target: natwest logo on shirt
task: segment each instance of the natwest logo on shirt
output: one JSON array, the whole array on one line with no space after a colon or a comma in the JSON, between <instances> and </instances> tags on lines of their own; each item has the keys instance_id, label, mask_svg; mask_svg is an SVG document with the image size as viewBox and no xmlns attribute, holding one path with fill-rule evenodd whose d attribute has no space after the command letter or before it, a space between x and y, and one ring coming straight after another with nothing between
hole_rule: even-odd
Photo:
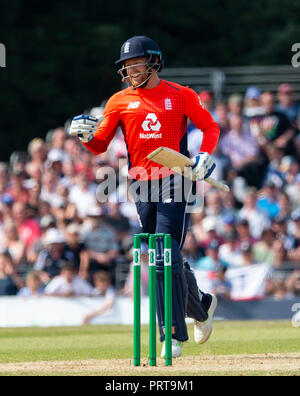
<instances>
[{"instance_id":1,"label":"natwest logo on shirt","mask_svg":"<svg viewBox=\"0 0 300 396\"><path fill-rule=\"evenodd\" d=\"M151 132L152 130L152 133L146 133L148 134L140 133L140 138L143 139L153 139L162 138L162 133L158 134L154 132L158 132L161 128L161 125L155 113L149 113L146 118L144 122L142 123L142 127L145 132Z\"/></svg>"}]
</instances>

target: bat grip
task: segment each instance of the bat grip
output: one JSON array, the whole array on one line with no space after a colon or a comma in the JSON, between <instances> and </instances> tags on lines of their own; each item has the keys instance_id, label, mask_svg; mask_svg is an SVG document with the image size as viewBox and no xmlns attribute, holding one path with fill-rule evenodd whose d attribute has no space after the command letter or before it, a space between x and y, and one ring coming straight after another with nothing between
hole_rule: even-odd
<instances>
[{"instance_id":1,"label":"bat grip","mask_svg":"<svg viewBox=\"0 0 300 396\"><path fill-rule=\"evenodd\" d=\"M210 177L209 177L205 179L205 181L224 192L229 192L230 190L230 188L225 184L214 179Z\"/></svg>"}]
</instances>

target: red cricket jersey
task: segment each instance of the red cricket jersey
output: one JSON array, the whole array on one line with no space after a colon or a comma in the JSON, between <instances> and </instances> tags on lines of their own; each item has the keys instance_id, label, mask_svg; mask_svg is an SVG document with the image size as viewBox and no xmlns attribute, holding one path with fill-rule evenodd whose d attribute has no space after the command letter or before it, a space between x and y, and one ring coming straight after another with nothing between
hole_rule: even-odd
<instances>
[{"instance_id":1,"label":"red cricket jersey","mask_svg":"<svg viewBox=\"0 0 300 396\"><path fill-rule=\"evenodd\" d=\"M196 92L187 87L161 80L160 84L152 89L139 88L135 90L128 88L116 93L108 100L103 114L105 118L98 128L93 139L88 143L83 145L96 155L106 151L118 127L121 127L128 150L129 168L129 173L133 178L145 180L164 177L172 173L164 168L163 173L158 171L161 166L147 159L148 154L162 146L171 148L185 155L189 155L187 149L187 118L191 119L195 126L203 132L203 142L200 151L212 153L217 143L220 132L219 127L210 114L202 105Z\"/></svg>"}]
</instances>

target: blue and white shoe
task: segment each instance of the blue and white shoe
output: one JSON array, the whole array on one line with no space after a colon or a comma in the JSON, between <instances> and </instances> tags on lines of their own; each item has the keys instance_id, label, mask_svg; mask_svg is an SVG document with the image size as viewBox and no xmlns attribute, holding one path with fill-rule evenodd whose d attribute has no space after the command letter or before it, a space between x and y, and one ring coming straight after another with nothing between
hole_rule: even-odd
<instances>
[{"instance_id":1,"label":"blue and white shoe","mask_svg":"<svg viewBox=\"0 0 300 396\"><path fill-rule=\"evenodd\" d=\"M194 320L194 338L196 343L198 344L202 344L206 342L209 338L212 332L212 327L213 317L215 310L217 306L217 297L214 295L210 293L206 294L211 297L211 302L208 309L207 314L208 312L208 317L206 321L202 322L201 322Z\"/></svg>"}]
</instances>

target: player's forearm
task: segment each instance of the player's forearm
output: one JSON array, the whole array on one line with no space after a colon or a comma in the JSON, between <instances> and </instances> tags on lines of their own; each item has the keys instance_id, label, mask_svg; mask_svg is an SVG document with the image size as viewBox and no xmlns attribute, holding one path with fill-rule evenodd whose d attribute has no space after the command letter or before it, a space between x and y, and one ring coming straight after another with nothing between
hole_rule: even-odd
<instances>
[{"instance_id":1,"label":"player's forearm","mask_svg":"<svg viewBox=\"0 0 300 396\"><path fill-rule=\"evenodd\" d=\"M215 122L214 122L205 129L203 131L203 142L201 147L201 151L204 152L208 152L210 155L213 152L218 142L220 133L220 129L217 123Z\"/></svg>"},{"instance_id":2,"label":"player's forearm","mask_svg":"<svg viewBox=\"0 0 300 396\"><path fill-rule=\"evenodd\" d=\"M93 153L93 154L98 155L102 153L106 152L108 146L105 140L100 139L99 137L95 136L90 142L86 143L82 143L87 149Z\"/></svg>"}]
</instances>

